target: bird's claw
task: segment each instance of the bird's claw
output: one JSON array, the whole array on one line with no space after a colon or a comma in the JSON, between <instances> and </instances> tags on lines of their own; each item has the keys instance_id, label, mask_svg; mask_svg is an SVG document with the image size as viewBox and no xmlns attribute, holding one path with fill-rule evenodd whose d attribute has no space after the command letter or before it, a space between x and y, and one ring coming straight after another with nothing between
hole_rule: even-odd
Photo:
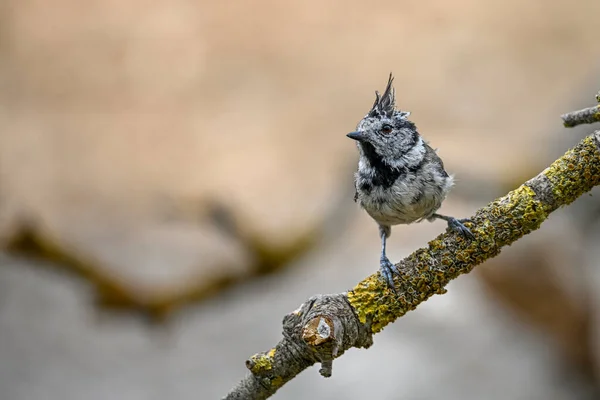
<instances>
[{"instance_id":1,"label":"bird's claw","mask_svg":"<svg viewBox=\"0 0 600 400\"><path fill-rule=\"evenodd\" d=\"M396 266L392 263L391 263L387 257L382 257L380 263L380 273L382 277L388 285L392 291L397 292L394 284L393 279L394 274L399 275L400 274Z\"/></svg>"},{"instance_id":2,"label":"bird's claw","mask_svg":"<svg viewBox=\"0 0 600 400\"><path fill-rule=\"evenodd\" d=\"M472 219L467 218L461 219L457 219L450 216L447 222L449 228L454 231L470 239L475 239L475 237L469 228L468 228L462 223L468 222L473 223Z\"/></svg>"}]
</instances>

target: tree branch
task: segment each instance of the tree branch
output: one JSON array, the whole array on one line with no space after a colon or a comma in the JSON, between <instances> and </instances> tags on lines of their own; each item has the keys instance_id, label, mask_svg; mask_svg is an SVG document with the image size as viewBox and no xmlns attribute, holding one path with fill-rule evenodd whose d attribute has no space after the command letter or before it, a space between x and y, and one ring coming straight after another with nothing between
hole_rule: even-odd
<instances>
[{"instance_id":1,"label":"tree branch","mask_svg":"<svg viewBox=\"0 0 600 400\"><path fill-rule=\"evenodd\" d=\"M590 124L596 122L600 122L600 105L591 107L576 111L565 114L561 116L563 123L565 127L574 127L581 124Z\"/></svg>"},{"instance_id":2,"label":"tree branch","mask_svg":"<svg viewBox=\"0 0 600 400\"><path fill-rule=\"evenodd\" d=\"M587 108L562 115L563 123L565 127L574 127L581 124L590 124L596 122L600 122L600 90L596 96L596 99L599 104L596 106Z\"/></svg>"},{"instance_id":3,"label":"tree branch","mask_svg":"<svg viewBox=\"0 0 600 400\"><path fill-rule=\"evenodd\" d=\"M469 227L476 237L473 241L466 240L452 232L446 232L428 243L428 247L419 249L396 265L402 276L394 280L398 294L394 294L380 278L378 273L369 276L347 293L314 296L301 305L299 309L285 316L283 320L283 339L271 350L254 355L245 363L250 372L224 399L266 399L303 370L318 362L321 366L320 373L326 377L331 376L333 360L352 347L367 348L373 343L372 336L434 294L443 294L448 283L459 275L470 272L474 267L499 254L501 249L538 228L551 212L570 203L600 183L600 130L584 139L538 175L514 190L477 211Z\"/></svg>"}]
</instances>

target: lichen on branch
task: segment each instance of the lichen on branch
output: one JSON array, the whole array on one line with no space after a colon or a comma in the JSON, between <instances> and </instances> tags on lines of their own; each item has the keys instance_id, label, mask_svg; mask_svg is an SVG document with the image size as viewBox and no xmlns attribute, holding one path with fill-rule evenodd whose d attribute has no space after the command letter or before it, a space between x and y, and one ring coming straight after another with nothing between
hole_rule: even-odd
<instances>
[{"instance_id":1,"label":"lichen on branch","mask_svg":"<svg viewBox=\"0 0 600 400\"><path fill-rule=\"evenodd\" d=\"M504 196L479 209L467 224L476 237L473 241L449 231L429 242L427 247L419 249L396 265L401 275L395 279L397 294L391 291L386 283L380 279L379 273L372 274L346 293L316 296L303 303L300 308L284 317L284 337L274 349L251 357L246 364L250 372L224 399L267 399L301 371L316 363L321 363L320 374L326 377L332 375L332 361L353 346L367 348L372 344L372 335L435 294L443 294L448 283L459 275L470 272L474 267L499 254L502 248L539 228L548 215L560 207L567 205L600 183L600 130L584 139L538 175Z\"/></svg>"}]
</instances>

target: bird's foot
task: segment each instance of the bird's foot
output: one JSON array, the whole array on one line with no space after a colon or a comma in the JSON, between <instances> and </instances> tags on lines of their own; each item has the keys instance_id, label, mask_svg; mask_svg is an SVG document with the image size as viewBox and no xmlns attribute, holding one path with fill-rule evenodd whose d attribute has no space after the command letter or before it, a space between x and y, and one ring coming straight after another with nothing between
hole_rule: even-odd
<instances>
[{"instance_id":1,"label":"bird's foot","mask_svg":"<svg viewBox=\"0 0 600 400\"><path fill-rule=\"evenodd\" d=\"M447 222L449 228L454 231L470 239L474 239L475 237L471 231L462 223L467 222L473 223L473 221L467 218L461 219L457 219L452 217L448 217Z\"/></svg>"},{"instance_id":2,"label":"bird's foot","mask_svg":"<svg viewBox=\"0 0 600 400\"><path fill-rule=\"evenodd\" d=\"M386 256L382 256L380 262L380 273L382 277L388 285L392 291L396 292L395 287L393 280L393 274L400 275L400 274L396 266L392 263L389 260Z\"/></svg>"}]
</instances>

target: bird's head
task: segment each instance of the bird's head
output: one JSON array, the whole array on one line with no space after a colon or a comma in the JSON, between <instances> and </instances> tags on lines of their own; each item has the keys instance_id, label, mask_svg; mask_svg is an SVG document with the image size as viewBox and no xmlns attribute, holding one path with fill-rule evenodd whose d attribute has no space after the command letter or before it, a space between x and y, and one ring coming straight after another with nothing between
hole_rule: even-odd
<instances>
[{"instance_id":1,"label":"bird's head","mask_svg":"<svg viewBox=\"0 0 600 400\"><path fill-rule=\"evenodd\" d=\"M384 160L388 159L393 160L400 158L415 146L419 140L419 136L415 124L407 119L411 112L396 110L395 104L395 91L392 85L393 81L393 77L391 73L386 88L382 96L376 90L376 98L372 108L369 112L358 124L355 132L352 132L346 135L352 139L357 141L359 146L366 152L374 152Z\"/></svg>"}]
</instances>

